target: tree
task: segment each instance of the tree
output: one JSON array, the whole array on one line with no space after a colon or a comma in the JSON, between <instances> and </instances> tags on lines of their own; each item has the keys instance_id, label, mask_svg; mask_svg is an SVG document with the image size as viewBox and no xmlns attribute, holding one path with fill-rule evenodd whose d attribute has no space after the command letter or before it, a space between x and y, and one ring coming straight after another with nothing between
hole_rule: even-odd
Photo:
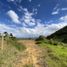
<instances>
[{"instance_id":1,"label":"tree","mask_svg":"<svg viewBox=\"0 0 67 67\"><path fill-rule=\"evenodd\" d=\"M11 39L13 36L13 34L11 32L10 35Z\"/></svg>"},{"instance_id":2,"label":"tree","mask_svg":"<svg viewBox=\"0 0 67 67\"><path fill-rule=\"evenodd\" d=\"M9 36L8 35L8 33L6 32L4 32L5 37Z\"/></svg>"},{"instance_id":3,"label":"tree","mask_svg":"<svg viewBox=\"0 0 67 67\"><path fill-rule=\"evenodd\" d=\"M46 38L42 35L40 35L39 38L36 39L36 41L41 41L45 39Z\"/></svg>"}]
</instances>

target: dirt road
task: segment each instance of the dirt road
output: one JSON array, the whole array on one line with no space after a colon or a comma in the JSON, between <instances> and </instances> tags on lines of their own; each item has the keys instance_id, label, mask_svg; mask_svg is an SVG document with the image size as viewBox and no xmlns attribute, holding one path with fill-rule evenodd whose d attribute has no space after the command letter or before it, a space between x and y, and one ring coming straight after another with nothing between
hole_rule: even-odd
<instances>
[{"instance_id":1,"label":"dirt road","mask_svg":"<svg viewBox=\"0 0 67 67\"><path fill-rule=\"evenodd\" d=\"M18 62L20 62L16 64L16 67L47 67L47 65L46 65L44 60L43 59L44 56L43 55L42 49L40 48L36 45L34 40L19 40L19 43L24 44L26 47L27 48L19 58Z\"/></svg>"}]
</instances>

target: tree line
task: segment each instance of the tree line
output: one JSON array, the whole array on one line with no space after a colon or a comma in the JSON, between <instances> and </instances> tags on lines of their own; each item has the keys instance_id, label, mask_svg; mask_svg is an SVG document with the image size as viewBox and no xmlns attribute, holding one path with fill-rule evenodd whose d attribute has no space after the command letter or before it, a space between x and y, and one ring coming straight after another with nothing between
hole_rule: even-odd
<instances>
[{"instance_id":1,"label":"tree line","mask_svg":"<svg viewBox=\"0 0 67 67\"><path fill-rule=\"evenodd\" d=\"M16 37L15 38L11 32L10 34L7 32L2 32L4 33L0 33L0 39L2 36L6 39L7 38L15 39Z\"/></svg>"}]
</instances>

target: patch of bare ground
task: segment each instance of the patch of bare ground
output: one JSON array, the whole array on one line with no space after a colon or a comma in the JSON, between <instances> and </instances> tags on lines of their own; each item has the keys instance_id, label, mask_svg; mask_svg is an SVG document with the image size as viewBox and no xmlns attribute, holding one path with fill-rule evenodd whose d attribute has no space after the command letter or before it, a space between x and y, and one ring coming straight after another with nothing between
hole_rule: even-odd
<instances>
[{"instance_id":1,"label":"patch of bare ground","mask_svg":"<svg viewBox=\"0 0 67 67\"><path fill-rule=\"evenodd\" d=\"M42 59L46 56L43 56L43 50L36 45L34 40L19 40L18 42L25 45L27 49L21 54L23 55L18 56L18 58L15 63L15 67L43 67L47 67L47 65L44 59ZM45 52L46 54L46 51ZM31 66L29 66L29 65L30 65Z\"/></svg>"}]
</instances>

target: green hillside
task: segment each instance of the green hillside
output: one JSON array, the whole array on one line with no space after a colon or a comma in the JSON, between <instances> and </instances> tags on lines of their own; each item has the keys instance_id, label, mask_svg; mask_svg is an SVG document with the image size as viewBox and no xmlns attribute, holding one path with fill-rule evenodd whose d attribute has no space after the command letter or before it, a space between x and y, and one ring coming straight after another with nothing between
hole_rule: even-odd
<instances>
[{"instance_id":1,"label":"green hillside","mask_svg":"<svg viewBox=\"0 0 67 67\"><path fill-rule=\"evenodd\" d=\"M51 44L46 44L48 43L41 42L40 44L36 44L41 48L42 48L43 52L43 57L44 55L43 62L45 59L46 64L47 62L48 67L67 67L67 58L66 60L67 56L67 47L60 45L60 44L56 46ZM45 57L45 55L46 55L46 56Z\"/></svg>"},{"instance_id":2,"label":"green hillside","mask_svg":"<svg viewBox=\"0 0 67 67\"><path fill-rule=\"evenodd\" d=\"M65 42L65 44L61 42L55 41L57 40L49 39L51 40L44 38L46 37L40 36L37 40L36 38L36 43L41 49L42 47L43 53L42 52L43 58L43 62L45 59L45 63L46 62L48 67L67 67L67 58L66 60L67 56L67 44Z\"/></svg>"},{"instance_id":3,"label":"green hillside","mask_svg":"<svg viewBox=\"0 0 67 67\"><path fill-rule=\"evenodd\" d=\"M51 39L59 41L66 43L67 43L67 26L65 26L65 27L57 31L51 35L46 38Z\"/></svg>"}]
</instances>

